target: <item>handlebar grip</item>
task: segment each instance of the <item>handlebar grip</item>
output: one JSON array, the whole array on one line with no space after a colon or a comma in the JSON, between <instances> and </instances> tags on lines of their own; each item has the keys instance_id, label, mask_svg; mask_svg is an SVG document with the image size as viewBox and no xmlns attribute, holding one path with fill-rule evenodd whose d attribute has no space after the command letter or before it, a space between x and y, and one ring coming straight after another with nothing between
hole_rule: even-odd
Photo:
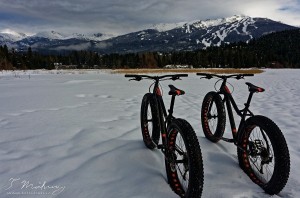
<instances>
[{"instance_id":1,"label":"handlebar grip","mask_svg":"<svg viewBox=\"0 0 300 198\"><path fill-rule=\"evenodd\" d=\"M129 78L133 78L128 81L134 80L137 81L141 81L142 80L142 76L138 75L125 74L125 77Z\"/></svg>"},{"instance_id":2,"label":"handlebar grip","mask_svg":"<svg viewBox=\"0 0 300 198\"><path fill-rule=\"evenodd\" d=\"M188 74L176 74L177 77L188 77Z\"/></svg>"},{"instance_id":3,"label":"handlebar grip","mask_svg":"<svg viewBox=\"0 0 300 198\"><path fill-rule=\"evenodd\" d=\"M137 75L125 74L125 77L130 78L135 78L139 76Z\"/></svg>"},{"instance_id":4,"label":"handlebar grip","mask_svg":"<svg viewBox=\"0 0 300 198\"><path fill-rule=\"evenodd\" d=\"M207 73L196 73L196 75L203 76L207 76Z\"/></svg>"},{"instance_id":5,"label":"handlebar grip","mask_svg":"<svg viewBox=\"0 0 300 198\"><path fill-rule=\"evenodd\" d=\"M196 73L196 75L201 76L205 76L200 78L201 80L201 78L205 78L209 79L214 78L212 77L217 75L214 75L206 73Z\"/></svg>"}]
</instances>

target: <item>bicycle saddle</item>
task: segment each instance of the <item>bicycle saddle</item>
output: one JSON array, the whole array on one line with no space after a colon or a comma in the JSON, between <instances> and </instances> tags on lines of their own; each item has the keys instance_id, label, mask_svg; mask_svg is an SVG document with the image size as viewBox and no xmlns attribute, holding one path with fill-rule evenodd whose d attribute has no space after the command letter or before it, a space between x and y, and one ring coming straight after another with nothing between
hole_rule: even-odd
<instances>
[{"instance_id":1,"label":"bicycle saddle","mask_svg":"<svg viewBox=\"0 0 300 198\"><path fill-rule=\"evenodd\" d=\"M265 89L254 85L248 82L244 83L249 86L248 87L248 88L250 92L264 92L265 90Z\"/></svg>"},{"instance_id":2,"label":"bicycle saddle","mask_svg":"<svg viewBox=\"0 0 300 198\"><path fill-rule=\"evenodd\" d=\"M169 85L170 88L169 95L183 95L186 93L184 91L179 89L172 85Z\"/></svg>"}]
</instances>

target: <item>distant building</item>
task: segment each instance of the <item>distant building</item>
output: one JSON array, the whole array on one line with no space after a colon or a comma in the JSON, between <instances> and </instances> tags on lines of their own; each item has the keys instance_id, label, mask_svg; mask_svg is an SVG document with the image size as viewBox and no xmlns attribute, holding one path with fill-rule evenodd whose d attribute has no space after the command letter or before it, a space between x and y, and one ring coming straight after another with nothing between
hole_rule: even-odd
<instances>
[{"instance_id":1,"label":"distant building","mask_svg":"<svg viewBox=\"0 0 300 198\"><path fill-rule=\"evenodd\" d=\"M177 68L186 69L191 69L194 67L191 65L167 65L163 68L172 69L179 69Z\"/></svg>"},{"instance_id":2,"label":"distant building","mask_svg":"<svg viewBox=\"0 0 300 198\"><path fill-rule=\"evenodd\" d=\"M77 69L77 65L64 65L61 63L54 63L54 65L56 70L71 69Z\"/></svg>"}]
</instances>

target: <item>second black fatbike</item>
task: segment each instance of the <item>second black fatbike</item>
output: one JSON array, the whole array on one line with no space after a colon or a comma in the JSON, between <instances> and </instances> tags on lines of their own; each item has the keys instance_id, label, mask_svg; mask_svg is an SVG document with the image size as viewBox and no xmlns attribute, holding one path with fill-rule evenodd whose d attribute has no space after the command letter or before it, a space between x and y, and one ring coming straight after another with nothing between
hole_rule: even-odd
<instances>
[{"instance_id":1,"label":"second black fatbike","mask_svg":"<svg viewBox=\"0 0 300 198\"><path fill-rule=\"evenodd\" d=\"M243 109L238 109L238 108L227 85L227 80L231 78L242 79L247 76L253 76L253 74L243 74L221 75L202 73L196 73L206 79L216 78L220 79L215 83L215 86L216 91L212 91L206 94L202 103L201 118L203 131L207 139L215 143L221 140L228 142L233 143L237 146L237 152L239 164L242 170L249 176L252 181L258 185L267 193L272 195L277 194L284 188L288 180L290 171L290 156L286 141L279 127L270 119L261 115L254 115L249 109L252 98L254 93L264 92L263 88L254 85L248 82L246 84L250 93ZM232 132L232 139L224 138L223 135L225 130L226 120L225 104ZM236 112L241 118L241 120L238 128L236 128L234 117L233 118L232 105ZM221 85L218 90L216 87L216 86L219 81Z\"/></svg>"},{"instance_id":2,"label":"second black fatbike","mask_svg":"<svg viewBox=\"0 0 300 198\"><path fill-rule=\"evenodd\" d=\"M169 85L169 95L171 95L171 101L169 110L167 112L165 107L159 82L163 80L178 80L182 77L187 77L187 74L176 74L172 75L155 76L141 75L124 75L131 80L139 81L145 79L153 80L154 82L149 88L149 93L145 94L142 100L140 118L142 135L145 146L150 149L159 148L165 156L165 163L168 182L174 192L181 197L197 198L201 197L203 189L203 181L204 177L203 170L203 164L201 151L197 137L191 125L186 120L174 117L173 114L175 99L175 97L186 93L172 85ZM152 93L151 91L151 87L153 87ZM161 145L160 142L160 136L161 138Z\"/></svg>"}]
</instances>

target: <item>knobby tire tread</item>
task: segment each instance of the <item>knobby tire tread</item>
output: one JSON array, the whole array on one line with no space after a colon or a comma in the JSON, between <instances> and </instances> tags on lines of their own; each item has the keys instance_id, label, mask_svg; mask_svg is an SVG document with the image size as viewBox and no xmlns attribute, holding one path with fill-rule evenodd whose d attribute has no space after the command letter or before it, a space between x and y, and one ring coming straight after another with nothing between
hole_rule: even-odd
<instances>
[{"instance_id":1,"label":"knobby tire tread","mask_svg":"<svg viewBox=\"0 0 300 198\"><path fill-rule=\"evenodd\" d=\"M249 176L252 181L258 185L267 193L272 195L277 194L284 188L288 180L290 171L290 157L289 152L286 141L281 131L278 127L273 121L266 117L257 115L259 116L254 116L247 119L241 134L239 142L243 149L248 147L242 146L244 141L248 138L254 126L260 127L263 129L270 140L272 145L275 159L274 169L273 174L271 178L267 183L263 183L254 173L251 167L247 163L248 156L243 150L239 148L237 149L239 164L243 171ZM245 153L247 156L245 158Z\"/></svg>"},{"instance_id":2,"label":"knobby tire tread","mask_svg":"<svg viewBox=\"0 0 300 198\"><path fill-rule=\"evenodd\" d=\"M174 139L174 133L175 133L173 129L176 129L181 135L185 145L188 154L189 164L189 182L188 189L184 193L182 188L178 182L174 182L178 178L171 169L170 165L166 158L166 170L167 174L168 182L173 191L181 197L197 198L202 196L204 178L203 167L203 161L200 146L195 132L190 124L186 121L182 119L174 119L168 128L168 146L171 146L171 141L176 142L176 140L172 140L172 136Z\"/></svg>"},{"instance_id":3,"label":"knobby tire tread","mask_svg":"<svg viewBox=\"0 0 300 198\"><path fill-rule=\"evenodd\" d=\"M201 119L203 131L206 138L212 142L217 143L223 135L225 130L226 120L226 114L224 104L220 95L213 91L206 94L203 101L201 111ZM208 115L209 107L212 102L214 102L215 103L218 116L217 126L214 132L212 130L209 125L209 120Z\"/></svg>"},{"instance_id":4,"label":"knobby tire tread","mask_svg":"<svg viewBox=\"0 0 300 198\"><path fill-rule=\"evenodd\" d=\"M152 93L149 93L145 94L142 100L141 107L141 115L140 113L141 127L142 135L145 146L150 149L153 149L157 147L160 137L158 111L157 102L156 104L154 96ZM148 106L149 104L151 108L152 122L152 129L150 132L147 123L148 110Z\"/></svg>"}]
</instances>

